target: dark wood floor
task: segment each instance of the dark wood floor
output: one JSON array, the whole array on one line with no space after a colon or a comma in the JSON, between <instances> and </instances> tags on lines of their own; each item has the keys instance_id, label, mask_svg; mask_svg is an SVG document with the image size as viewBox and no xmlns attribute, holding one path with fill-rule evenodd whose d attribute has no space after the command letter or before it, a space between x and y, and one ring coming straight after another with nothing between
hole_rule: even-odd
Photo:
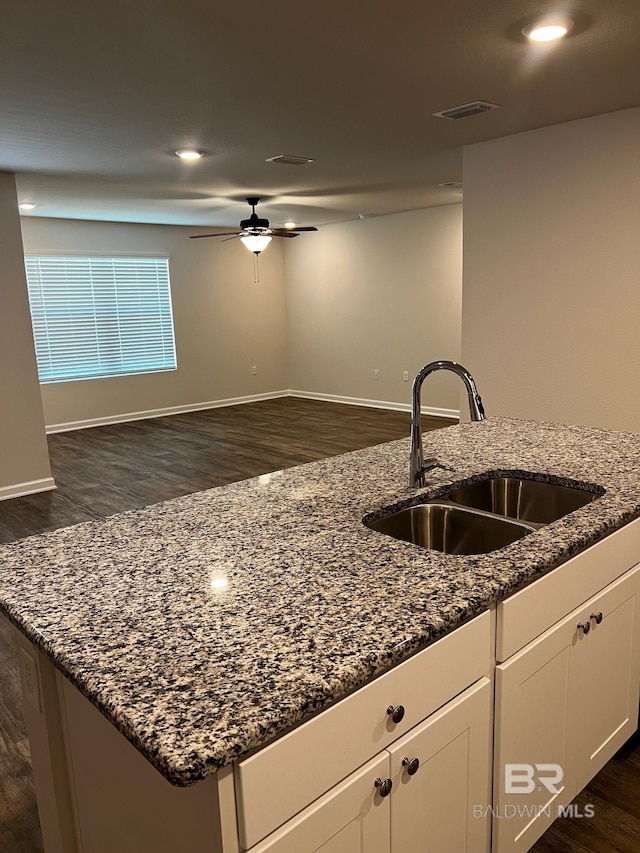
<instances>
[{"instance_id":1,"label":"dark wood floor","mask_svg":"<svg viewBox=\"0 0 640 853\"><path fill-rule=\"evenodd\" d=\"M48 440L53 474L58 490L0 502L0 542L119 512L402 437L409 435L410 416L404 413L292 398L282 398L262 402L51 435ZM436 418L423 418L425 429L446 425L452 422Z\"/></svg>"},{"instance_id":2,"label":"dark wood floor","mask_svg":"<svg viewBox=\"0 0 640 853\"><path fill-rule=\"evenodd\" d=\"M593 818L583 817L559 818L531 849L530 853L640 853L640 738L637 732L573 802L581 815L586 813L586 806L593 806Z\"/></svg>"},{"instance_id":3,"label":"dark wood floor","mask_svg":"<svg viewBox=\"0 0 640 853\"><path fill-rule=\"evenodd\" d=\"M408 414L287 398L258 403L54 435L48 439L57 491L0 502L0 543L121 511L409 435ZM640 853L640 743L635 737L603 770L577 800L580 805L594 804L595 818L558 820L533 849L537 853ZM16 668L11 640L0 624L0 853L41 853L42 847ZM450 421L425 418L425 429L448 425Z\"/></svg>"}]
</instances>

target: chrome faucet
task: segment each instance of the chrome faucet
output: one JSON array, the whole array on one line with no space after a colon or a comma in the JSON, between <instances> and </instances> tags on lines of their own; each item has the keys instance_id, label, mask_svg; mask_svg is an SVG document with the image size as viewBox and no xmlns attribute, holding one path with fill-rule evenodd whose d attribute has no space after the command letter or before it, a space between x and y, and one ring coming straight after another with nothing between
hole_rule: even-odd
<instances>
[{"instance_id":1,"label":"chrome faucet","mask_svg":"<svg viewBox=\"0 0 640 853\"><path fill-rule=\"evenodd\" d=\"M421 388L426 377L434 371L442 369L449 370L457 374L463 381L467 390L471 421L480 421L485 419L485 414L481 398L477 390L474 379L464 367L454 361L439 360L428 364L420 370L414 380L412 388L412 409L409 483L410 487L421 487L425 485L425 472L437 468L447 468L451 467L440 463L435 457L424 459L423 452L421 424Z\"/></svg>"}]
</instances>

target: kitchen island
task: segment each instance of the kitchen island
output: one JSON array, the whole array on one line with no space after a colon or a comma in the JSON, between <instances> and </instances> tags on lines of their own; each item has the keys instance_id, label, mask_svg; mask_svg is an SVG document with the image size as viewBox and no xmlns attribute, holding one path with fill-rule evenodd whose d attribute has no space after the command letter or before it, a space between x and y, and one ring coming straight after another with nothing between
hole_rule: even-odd
<instances>
[{"instance_id":1,"label":"kitchen island","mask_svg":"<svg viewBox=\"0 0 640 853\"><path fill-rule=\"evenodd\" d=\"M284 734L495 606L501 601L640 517L640 436L630 434L496 418L449 428L426 435L427 449L455 470L435 470L427 487L416 492L407 487L408 441L394 442L23 540L0 548L0 608L34 647L173 785L184 786L225 775L217 772ZM449 492L452 486L471 482L490 473L526 472L561 483L578 484L598 495L596 501L496 552L470 556L453 556L425 550L365 528L363 517Z\"/></svg>"}]
</instances>

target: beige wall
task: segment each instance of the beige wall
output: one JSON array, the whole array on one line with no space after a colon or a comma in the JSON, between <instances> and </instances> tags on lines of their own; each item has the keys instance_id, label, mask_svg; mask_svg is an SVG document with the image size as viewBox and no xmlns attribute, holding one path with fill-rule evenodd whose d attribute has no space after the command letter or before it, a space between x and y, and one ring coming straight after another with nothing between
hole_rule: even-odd
<instances>
[{"instance_id":1,"label":"beige wall","mask_svg":"<svg viewBox=\"0 0 640 853\"><path fill-rule=\"evenodd\" d=\"M464 156L464 223L463 362L473 371L488 413L640 431L640 278L640 108L562 124L468 147Z\"/></svg>"},{"instance_id":2,"label":"beige wall","mask_svg":"<svg viewBox=\"0 0 640 853\"><path fill-rule=\"evenodd\" d=\"M403 371L408 371L411 380L425 363L438 358L459 359L460 343L462 205L454 205L328 226L313 235L302 236L285 247L289 348L289 372L291 389L342 397L386 401L409 404L411 383L403 381ZM442 372L431 376L425 389L424 404L429 407L450 410L459 409L458 379ZM373 378L374 369L381 371L379 381Z\"/></svg>"},{"instance_id":3,"label":"beige wall","mask_svg":"<svg viewBox=\"0 0 640 853\"><path fill-rule=\"evenodd\" d=\"M34 253L143 254L169 255L178 369L172 372L42 385L42 397L47 425L68 423L268 393L286 388L286 321L281 246L275 241L260 258L260 285L253 282L253 257L239 241L220 244L219 239L189 241L189 234L204 233L208 230L175 226L126 224L23 217L22 226L25 251ZM252 376L251 366L257 366L257 376Z\"/></svg>"},{"instance_id":4,"label":"beige wall","mask_svg":"<svg viewBox=\"0 0 640 853\"><path fill-rule=\"evenodd\" d=\"M0 172L0 498L7 497L26 491L53 487L51 476L36 366L26 286L15 182L13 174ZM19 484L32 484L22 489Z\"/></svg>"}]
</instances>

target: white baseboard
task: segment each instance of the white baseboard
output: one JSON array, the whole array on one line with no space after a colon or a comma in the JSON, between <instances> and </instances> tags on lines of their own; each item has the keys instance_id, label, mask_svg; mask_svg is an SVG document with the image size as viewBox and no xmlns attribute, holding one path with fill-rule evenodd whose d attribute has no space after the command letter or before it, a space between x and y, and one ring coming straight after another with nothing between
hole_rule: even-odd
<instances>
[{"instance_id":1,"label":"white baseboard","mask_svg":"<svg viewBox=\"0 0 640 853\"><path fill-rule=\"evenodd\" d=\"M126 413L86 420L46 425L46 433L51 434L145 419L149 419L248 403L289 396L350 405L398 411L410 411L410 404L350 397L288 389L254 395L224 399L174 407ZM459 410L444 409L423 406L421 410L423 415L459 420Z\"/></svg>"},{"instance_id":2,"label":"white baseboard","mask_svg":"<svg viewBox=\"0 0 640 853\"><path fill-rule=\"evenodd\" d=\"M349 405L369 407L397 411L411 412L411 404L349 397L344 396L302 391L290 389L285 393L290 396L329 402L334 402ZM421 413L425 415L450 419L458 420L460 416L460 410L446 409L422 406Z\"/></svg>"},{"instance_id":3,"label":"white baseboard","mask_svg":"<svg viewBox=\"0 0 640 853\"><path fill-rule=\"evenodd\" d=\"M290 392L282 391L204 402L194 404L120 414L85 420L63 423L46 425L46 433L51 434L126 422L144 419L149 419L241 404L288 396Z\"/></svg>"},{"instance_id":4,"label":"white baseboard","mask_svg":"<svg viewBox=\"0 0 640 853\"><path fill-rule=\"evenodd\" d=\"M56 486L54 479L51 477L0 487L0 501L24 496L44 491L55 490Z\"/></svg>"}]
</instances>

